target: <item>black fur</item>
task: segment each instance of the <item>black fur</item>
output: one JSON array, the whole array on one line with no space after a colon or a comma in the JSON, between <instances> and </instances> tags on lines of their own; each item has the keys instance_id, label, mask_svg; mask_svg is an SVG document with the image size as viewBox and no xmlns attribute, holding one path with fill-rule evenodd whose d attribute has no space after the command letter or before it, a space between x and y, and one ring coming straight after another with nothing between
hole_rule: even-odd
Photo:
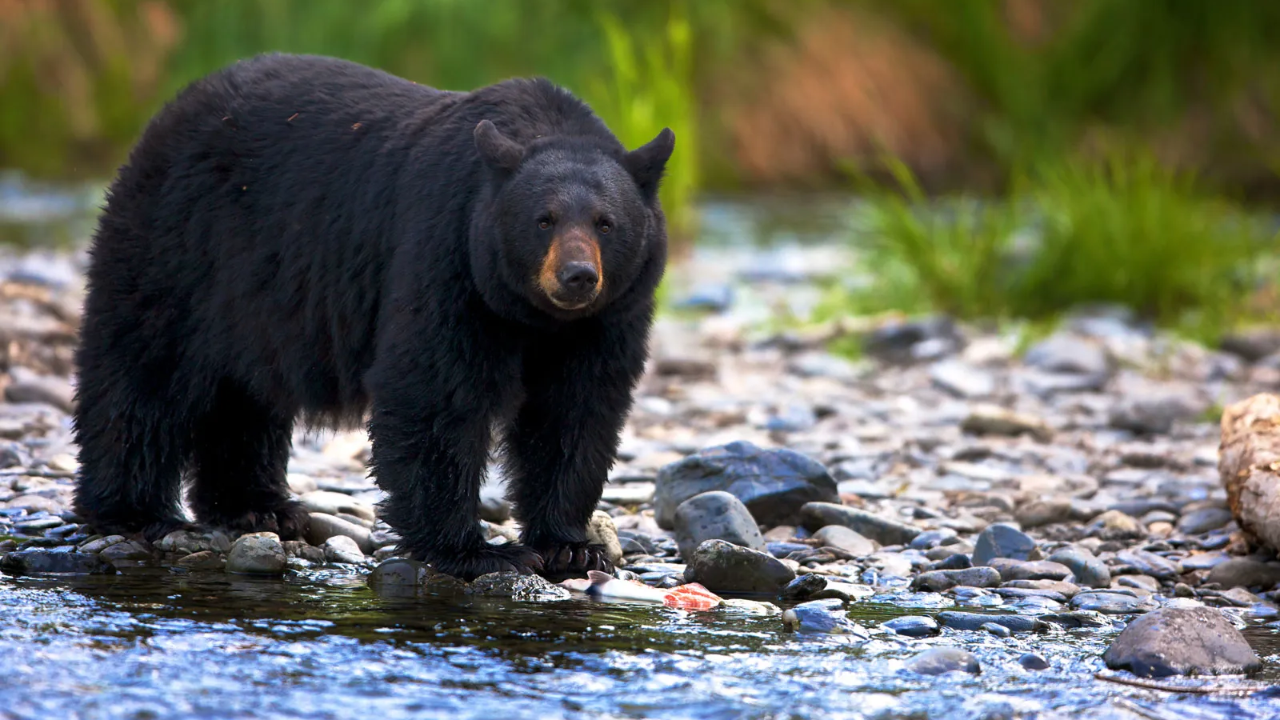
<instances>
[{"instance_id":1,"label":"black fur","mask_svg":"<svg viewBox=\"0 0 1280 720\"><path fill-rule=\"evenodd\" d=\"M609 567L599 548L586 546L585 527L601 493L644 360L656 289L666 261L666 232L656 190L674 139L669 130L630 154L581 101L544 80L510 80L468 93L438 91L346 61L310 56L267 55L248 59L192 84L154 118L112 186L92 246L78 367L76 427L82 469L75 500L78 511L99 529L160 535L185 523L180 511L181 475L190 475L192 506L200 523L297 535L307 518L288 498L285 475L293 422L353 426L370 410L374 475L389 495L382 512L411 555L464 578L506 568L557 575ZM587 307L565 310L536 284L552 238L566 229L594 236L599 246L604 289ZM523 532L523 544L500 547L486 544L477 525L478 490L495 426L504 441L504 459Z\"/></svg>"}]
</instances>

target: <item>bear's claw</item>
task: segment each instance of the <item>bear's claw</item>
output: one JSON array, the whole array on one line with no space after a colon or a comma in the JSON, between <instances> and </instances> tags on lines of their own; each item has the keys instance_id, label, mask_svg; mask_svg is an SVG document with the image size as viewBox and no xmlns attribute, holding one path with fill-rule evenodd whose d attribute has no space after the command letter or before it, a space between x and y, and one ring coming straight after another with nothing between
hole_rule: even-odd
<instances>
[{"instance_id":1,"label":"bear's claw","mask_svg":"<svg viewBox=\"0 0 1280 720\"><path fill-rule=\"evenodd\" d=\"M281 540L291 540L303 538L309 528L310 518L308 511L298 501L288 501L271 510L246 512L239 515L202 519L202 524L225 529L237 534L259 532L276 532Z\"/></svg>"},{"instance_id":2,"label":"bear's claw","mask_svg":"<svg viewBox=\"0 0 1280 720\"><path fill-rule=\"evenodd\" d=\"M541 574L549 579L560 580L572 577L586 577L588 572L594 570L611 574L615 567L608 559L606 549L600 545L576 543L553 546L540 550L543 561L543 570Z\"/></svg>"}]
</instances>

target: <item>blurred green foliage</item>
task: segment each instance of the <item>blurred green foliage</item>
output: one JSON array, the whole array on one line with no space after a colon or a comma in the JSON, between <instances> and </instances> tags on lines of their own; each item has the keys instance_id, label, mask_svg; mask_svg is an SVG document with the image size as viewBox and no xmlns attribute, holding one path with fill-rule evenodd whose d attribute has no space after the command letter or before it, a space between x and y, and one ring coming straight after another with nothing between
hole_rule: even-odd
<instances>
[{"instance_id":1,"label":"blurred green foliage","mask_svg":"<svg viewBox=\"0 0 1280 720\"><path fill-rule=\"evenodd\" d=\"M884 163L896 186L872 184L857 176L868 202L854 244L864 250L863 261L871 285L854 289L834 287L820 309L818 318L888 310L939 311L963 318L1004 320L1017 317L1048 321L1074 308L1099 303L1123 304L1148 319L1208 342L1250 316L1250 302L1266 284L1265 263L1280 251L1280 238L1269 224L1225 200L1203 193L1192 174L1166 168L1144 152L1125 152L1103 158L1043 161L1018 178L1006 198L983 202L966 199L934 202L926 198L908 168L890 157Z\"/></svg>"}]
</instances>

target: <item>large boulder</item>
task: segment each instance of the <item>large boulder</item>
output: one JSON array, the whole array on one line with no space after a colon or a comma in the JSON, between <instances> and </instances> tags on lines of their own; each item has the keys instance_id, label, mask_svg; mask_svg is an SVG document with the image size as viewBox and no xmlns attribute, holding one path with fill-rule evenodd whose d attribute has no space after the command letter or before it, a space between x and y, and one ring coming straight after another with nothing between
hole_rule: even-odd
<instances>
[{"instance_id":1,"label":"large boulder","mask_svg":"<svg viewBox=\"0 0 1280 720\"><path fill-rule=\"evenodd\" d=\"M1220 479L1228 494L1228 504L1239 526L1251 540L1275 551L1280 551L1280 394L1259 394L1224 408L1221 420L1221 440L1219 460Z\"/></svg>"},{"instance_id":2,"label":"large boulder","mask_svg":"<svg viewBox=\"0 0 1280 720\"><path fill-rule=\"evenodd\" d=\"M1169 607L1150 612L1127 626L1113 642L1104 655L1104 660L1110 669L1125 669L1141 677L1160 677L1183 674L1231 674L1251 671L1262 666L1259 658L1236 628L1220 611L1209 608L1178 608Z\"/></svg>"},{"instance_id":3,"label":"large boulder","mask_svg":"<svg viewBox=\"0 0 1280 720\"><path fill-rule=\"evenodd\" d=\"M796 524L799 509L809 501L838 502L837 483L822 464L802 454L786 449L763 449L749 442L739 441L706 449L662 468L657 477L654 500L656 522L664 529L674 529L676 507L690 498L709 491L727 491L744 503L757 522L766 526Z\"/></svg>"},{"instance_id":4,"label":"large boulder","mask_svg":"<svg viewBox=\"0 0 1280 720\"><path fill-rule=\"evenodd\" d=\"M747 594L775 594L797 577L794 571L781 561L769 554L743 547L721 540L707 540L694 551L685 572L685 581L699 583L714 592L727 592Z\"/></svg>"}]
</instances>

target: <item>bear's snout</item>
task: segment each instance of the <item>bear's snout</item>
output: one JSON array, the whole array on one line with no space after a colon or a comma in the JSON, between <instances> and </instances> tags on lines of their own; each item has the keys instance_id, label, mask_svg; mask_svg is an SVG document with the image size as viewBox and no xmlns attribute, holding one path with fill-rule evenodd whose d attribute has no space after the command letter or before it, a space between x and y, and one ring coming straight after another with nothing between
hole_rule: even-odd
<instances>
[{"instance_id":1,"label":"bear's snout","mask_svg":"<svg viewBox=\"0 0 1280 720\"><path fill-rule=\"evenodd\" d=\"M555 306L564 310L578 310L591 304L600 294L603 288L603 272L599 243L589 232L579 229L571 229L554 237L544 258L538 280L541 289Z\"/></svg>"}]
</instances>

